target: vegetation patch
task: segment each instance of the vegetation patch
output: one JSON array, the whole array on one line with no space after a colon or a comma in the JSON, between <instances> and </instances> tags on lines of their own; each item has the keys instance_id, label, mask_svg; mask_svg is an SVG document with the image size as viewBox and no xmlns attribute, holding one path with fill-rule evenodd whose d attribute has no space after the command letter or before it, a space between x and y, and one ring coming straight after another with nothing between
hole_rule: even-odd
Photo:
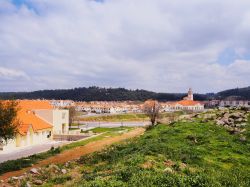
<instances>
[{"instance_id":1,"label":"vegetation patch","mask_svg":"<svg viewBox=\"0 0 250 187\"><path fill-rule=\"evenodd\" d=\"M144 114L134 114L130 113L132 114L121 114L109 115L93 116L78 118L78 120L89 121L102 121L113 122L130 121L138 121L149 120L149 118Z\"/></svg>"},{"instance_id":2,"label":"vegetation patch","mask_svg":"<svg viewBox=\"0 0 250 187\"><path fill-rule=\"evenodd\" d=\"M91 131L91 132L96 133L113 132L125 131L130 130L135 128L133 127L120 127L112 128L102 127L98 127L90 130L84 131L81 132L86 133L87 133Z\"/></svg>"},{"instance_id":3,"label":"vegetation patch","mask_svg":"<svg viewBox=\"0 0 250 187\"><path fill-rule=\"evenodd\" d=\"M81 186L149 186L244 186L250 186L250 179L249 175L250 169L250 159L249 134L245 131L246 141L242 142L239 134L230 134L226 129L211 122L202 122L198 119L192 122L176 122L171 125L159 125L152 129L145 132L144 136L112 146L103 151L81 157L81 159L75 164L80 167L79 171L82 175L81 179L72 183L72 185ZM249 129L249 122L246 128Z\"/></svg>"},{"instance_id":4,"label":"vegetation patch","mask_svg":"<svg viewBox=\"0 0 250 187\"><path fill-rule=\"evenodd\" d=\"M56 177L52 179L51 178L51 183L54 184L62 184L68 181L72 180L72 177L68 175L64 176L62 176Z\"/></svg>"}]
</instances>

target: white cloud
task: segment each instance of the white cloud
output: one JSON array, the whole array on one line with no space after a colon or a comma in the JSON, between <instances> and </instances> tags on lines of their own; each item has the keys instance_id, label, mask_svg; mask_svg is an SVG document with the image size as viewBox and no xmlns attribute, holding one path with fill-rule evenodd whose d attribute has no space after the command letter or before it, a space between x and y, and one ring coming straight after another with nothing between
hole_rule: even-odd
<instances>
[{"instance_id":1,"label":"white cloud","mask_svg":"<svg viewBox=\"0 0 250 187\"><path fill-rule=\"evenodd\" d=\"M0 67L0 77L1 79L12 80L14 79L18 81L19 79L20 81L20 78L28 79L28 77L24 72L17 70L11 69Z\"/></svg>"},{"instance_id":2,"label":"white cloud","mask_svg":"<svg viewBox=\"0 0 250 187\"><path fill-rule=\"evenodd\" d=\"M50 88L66 88L78 86L88 86L92 85L134 88L139 88L167 92L175 92L184 91L191 86L197 91L202 92L218 91L227 88L250 85L250 80L247 73L248 69L241 66L249 67L249 62L244 57L250 54L249 48L250 14L250 2L245 0L205 0L201 1L195 0L185 1L173 0L107 0L103 3L87 0L29 0L29 6L25 5L16 8L9 0L3 0L0 4L0 67L7 69L14 69L25 76L30 77L21 82L1 78L2 90L32 90ZM218 62L218 55L227 48L231 48L242 57L233 63L227 65L223 62Z\"/></svg>"}]
</instances>

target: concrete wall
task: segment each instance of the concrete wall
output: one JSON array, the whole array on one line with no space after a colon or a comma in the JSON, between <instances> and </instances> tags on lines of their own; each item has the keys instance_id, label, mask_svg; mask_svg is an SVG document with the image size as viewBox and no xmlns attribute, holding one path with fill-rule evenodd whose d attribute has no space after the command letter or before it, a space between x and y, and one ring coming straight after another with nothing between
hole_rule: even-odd
<instances>
[{"instance_id":1,"label":"concrete wall","mask_svg":"<svg viewBox=\"0 0 250 187\"><path fill-rule=\"evenodd\" d=\"M46 142L51 141L52 137L51 136L49 137L51 130L52 129L47 129L39 131L35 133L33 131L32 127L29 127L29 129L26 135L24 136L17 134L15 138L11 140L9 140L7 144L2 146L3 151L10 151L18 149L16 148L21 148L23 147L35 145L42 144Z\"/></svg>"},{"instance_id":2,"label":"concrete wall","mask_svg":"<svg viewBox=\"0 0 250 187\"><path fill-rule=\"evenodd\" d=\"M16 139L11 139L13 140L10 140L6 143L8 144L3 144L1 147L2 151L6 151L13 150L16 148Z\"/></svg>"},{"instance_id":3,"label":"concrete wall","mask_svg":"<svg viewBox=\"0 0 250 187\"><path fill-rule=\"evenodd\" d=\"M53 110L53 133L56 134L68 134L69 128L69 111L67 110L59 110L55 109L57 110Z\"/></svg>"},{"instance_id":4,"label":"concrete wall","mask_svg":"<svg viewBox=\"0 0 250 187\"><path fill-rule=\"evenodd\" d=\"M69 111L67 110L57 109L53 109L55 110L37 110L35 111L36 115L37 115L43 119L48 122L52 125L53 125L53 134L67 134L69 130Z\"/></svg>"},{"instance_id":5,"label":"concrete wall","mask_svg":"<svg viewBox=\"0 0 250 187\"><path fill-rule=\"evenodd\" d=\"M166 106L161 110L166 112L177 111L187 110L194 111L203 111L204 109L204 105L196 104L198 105L190 106L175 105L173 106Z\"/></svg>"},{"instance_id":6,"label":"concrete wall","mask_svg":"<svg viewBox=\"0 0 250 187\"><path fill-rule=\"evenodd\" d=\"M53 139L57 141L75 141L83 139L89 137L88 135L68 135L62 134L64 135L57 135L53 136Z\"/></svg>"}]
</instances>

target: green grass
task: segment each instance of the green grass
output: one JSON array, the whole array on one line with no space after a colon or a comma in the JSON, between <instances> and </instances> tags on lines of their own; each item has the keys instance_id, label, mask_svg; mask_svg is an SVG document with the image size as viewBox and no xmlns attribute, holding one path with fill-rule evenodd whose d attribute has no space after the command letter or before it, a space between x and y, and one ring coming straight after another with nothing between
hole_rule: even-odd
<instances>
[{"instance_id":1,"label":"green grass","mask_svg":"<svg viewBox=\"0 0 250 187\"><path fill-rule=\"evenodd\" d=\"M70 127L72 127L75 128L79 126L79 124L75 123L70 124ZM81 124L80 125L81 125Z\"/></svg>"},{"instance_id":2,"label":"green grass","mask_svg":"<svg viewBox=\"0 0 250 187\"><path fill-rule=\"evenodd\" d=\"M102 127L98 127L90 130L84 131L82 132L84 133L88 133L86 132L92 131L94 133L99 133L110 132L114 132L121 131L130 130L134 128L132 127L122 127L110 128Z\"/></svg>"},{"instance_id":3,"label":"green grass","mask_svg":"<svg viewBox=\"0 0 250 187\"><path fill-rule=\"evenodd\" d=\"M80 128L69 128L69 131L80 130Z\"/></svg>"},{"instance_id":4,"label":"green grass","mask_svg":"<svg viewBox=\"0 0 250 187\"><path fill-rule=\"evenodd\" d=\"M240 142L240 135L230 135L223 127L219 127L211 123L202 123L198 122L179 122L175 123L170 126L164 125L159 125L148 131L142 136L126 142L112 146L103 151L88 155L81 158L76 164L79 167L82 174L82 178L70 185L77 186L93 186L97 187L108 186L144 186L148 187L155 186L226 186L234 187L243 186L250 187L250 150L249 133L244 133L248 140L244 142ZM175 163L171 166L165 165L168 159ZM171 168L173 172L168 172L164 171L167 167ZM183 169L183 164L187 165Z\"/></svg>"},{"instance_id":5,"label":"green grass","mask_svg":"<svg viewBox=\"0 0 250 187\"><path fill-rule=\"evenodd\" d=\"M107 128L99 128L99 127L91 130L88 130L91 131L95 133L103 133L99 135L88 139L87 140L79 141L66 145L62 147L61 148L62 151L70 149L81 146L83 146L91 142L92 142L96 141L101 140L107 137L112 137L116 136L120 134L119 131L130 130L134 129L133 128L127 127ZM85 131L85 132L89 132L87 131Z\"/></svg>"},{"instance_id":6,"label":"green grass","mask_svg":"<svg viewBox=\"0 0 250 187\"><path fill-rule=\"evenodd\" d=\"M97 128L97 131L102 131L102 134L99 135L88 139L71 143L58 148L53 148L50 150L46 152L32 155L32 156L21 158L16 160L12 160L1 163L0 164L0 175L8 172L13 171L19 170L23 168L29 167L38 162L45 159L60 153L66 150L72 149L76 147L83 146L91 142L101 140L107 137L111 137L119 135L118 131L125 130L125 129L130 130L133 128L118 127L120 128L114 128L102 129L102 130Z\"/></svg>"},{"instance_id":7,"label":"green grass","mask_svg":"<svg viewBox=\"0 0 250 187\"><path fill-rule=\"evenodd\" d=\"M149 120L149 118L144 114L114 114L116 115L111 115L95 116L91 116L87 117L79 118L79 120L88 121L107 121L112 122L129 121L138 121Z\"/></svg>"}]
</instances>

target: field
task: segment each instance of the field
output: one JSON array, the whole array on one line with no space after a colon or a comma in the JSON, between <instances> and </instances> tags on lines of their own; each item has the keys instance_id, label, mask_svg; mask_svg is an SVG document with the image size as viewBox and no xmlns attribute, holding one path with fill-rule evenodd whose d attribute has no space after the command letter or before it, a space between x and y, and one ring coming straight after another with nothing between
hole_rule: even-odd
<instances>
[{"instance_id":1,"label":"field","mask_svg":"<svg viewBox=\"0 0 250 187\"><path fill-rule=\"evenodd\" d=\"M209 122L202 122L198 119L192 122L177 122L170 125L161 124L147 131L140 137L114 145L103 151L84 156L79 160L70 163L70 166L61 165L58 167L67 169L67 174L46 175L44 179L46 182L43 186L53 186L57 184L64 186L88 186L92 187L113 186L124 186L128 187L133 186L171 186L227 186L234 187L242 186L246 187L250 186L250 145L249 122L247 127L247 131L242 134L247 138L243 142L241 139L242 135L236 134L231 134L224 128Z\"/></svg>"},{"instance_id":2,"label":"field","mask_svg":"<svg viewBox=\"0 0 250 187\"><path fill-rule=\"evenodd\" d=\"M98 127L90 130L84 131L82 132L85 133L92 131L91 132L95 133L99 133L114 132L125 131L133 129L133 127L124 127L110 128L102 127Z\"/></svg>"},{"instance_id":3,"label":"field","mask_svg":"<svg viewBox=\"0 0 250 187\"><path fill-rule=\"evenodd\" d=\"M129 121L138 121L149 120L147 116L144 114L116 114L112 115L107 115L93 116L89 116L78 118L78 120L87 121L103 121L112 122Z\"/></svg>"},{"instance_id":4,"label":"field","mask_svg":"<svg viewBox=\"0 0 250 187\"><path fill-rule=\"evenodd\" d=\"M139 114L132 113L128 114L117 114L107 115L93 116L89 116L78 118L78 120L87 121L94 121L111 122L118 122L125 121L123 122L134 121L149 121L149 118L144 114ZM183 113L181 112L177 112L173 113L164 113L160 114L160 118L170 117L175 116L177 116Z\"/></svg>"}]
</instances>

